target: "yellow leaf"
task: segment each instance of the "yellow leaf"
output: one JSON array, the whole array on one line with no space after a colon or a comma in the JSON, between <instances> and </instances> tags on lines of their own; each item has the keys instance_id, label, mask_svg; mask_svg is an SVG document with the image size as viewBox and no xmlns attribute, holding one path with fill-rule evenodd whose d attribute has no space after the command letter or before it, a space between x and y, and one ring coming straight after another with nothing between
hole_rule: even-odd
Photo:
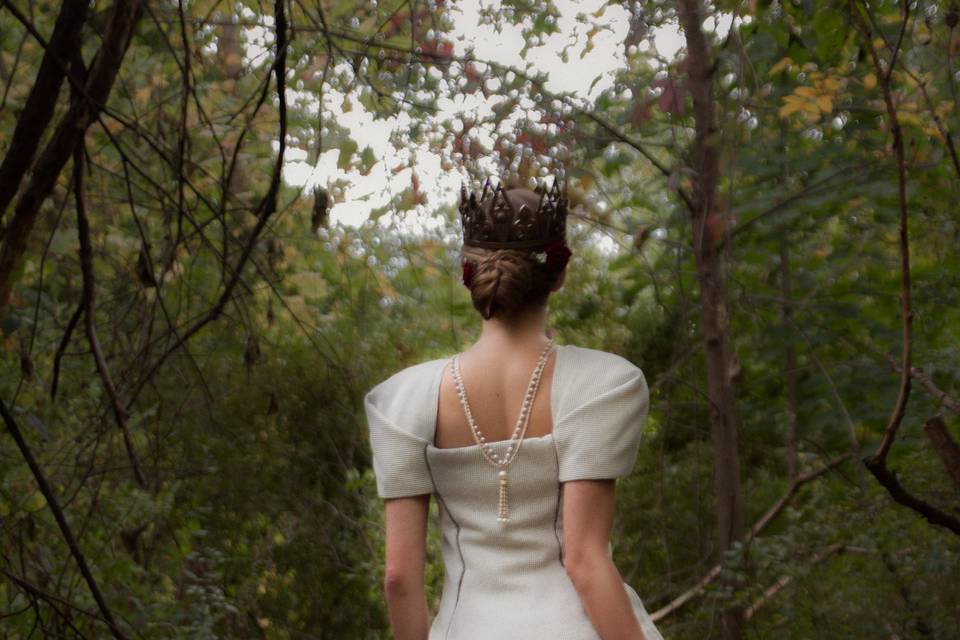
<instances>
[{"instance_id":1,"label":"yellow leaf","mask_svg":"<svg viewBox=\"0 0 960 640\"><path fill-rule=\"evenodd\" d=\"M836 76L827 76L823 81L823 86L827 89L831 91L836 91L840 88L841 84L841 80Z\"/></svg>"},{"instance_id":2,"label":"yellow leaf","mask_svg":"<svg viewBox=\"0 0 960 640\"><path fill-rule=\"evenodd\" d=\"M774 75L779 72L789 68L792 64L793 60L789 57L784 57L776 63L771 68L768 73L768 76L772 77Z\"/></svg>"},{"instance_id":3,"label":"yellow leaf","mask_svg":"<svg viewBox=\"0 0 960 640\"><path fill-rule=\"evenodd\" d=\"M830 96L822 95L817 98L816 102L817 106L822 112L826 113L830 113L833 109L832 100Z\"/></svg>"},{"instance_id":4,"label":"yellow leaf","mask_svg":"<svg viewBox=\"0 0 960 640\"><path fill-rule=\"evenodd\" d=\"M805 86L795 88L795 93L800 96L808 97L812 98L816 98L818 95L814 88Z\"/></svg>"},{"instance_id":5,"label":"yellow leaf","mask_svg":"<svg viewBox=\"0 0 960 640\"><path fill-rule=\"evenodd\" d=\"M875 88L877 83L877 79L874 73L869 73L864 77L863 82L864 88L867 90L871 90Z\"/></svg>"},{"instance_id":6,"label":"yellow leaf","mask_svg":"<svg viewBox=\"0 0 960 640\"><path fill-rule=\"evenodd\" d=\"M920 126L921 122L917 114L909 112L902 111L898 111L897 115L899 120L901 124L908 124L913 125Z\"/></svg>"},{"instance_id":7,"label":"yellow leaf","mask_svg":"<svg viewBox=\"0 0 960 640\"><path fill-rule=\"evenodd\" d=\"M151 96L152 88L149 86L139 88L136 92L134 97L135 101L138 105L146 105L149 101Z\"/></svg>"},{"instance_id":8,"label":"yellow leaf","mask_svg":"<svg viewBox=\"0 0 960 640\"><path fill-rule=\"evenodd\" d=\"M785 102L780 108L778 113L781 118L785 118L794 113L803 110L803 102Z\"/></svg>"},{"instance_id":9,"label":"yellow leaf","mask_svg":"<svg viewBox=\"0 0 960 640\"><path fill-rule=\"evenodd\" d=\"M924 128L924 132L929 136L936 138L942 142L944 142L944 139L940 131L937 127L933 126L928 126Z\"/></svg>"},{"instance_id":10,"label":"yellow leaf","mask_svg":"<svg viewBox=\"0 0 960 640\"><path fill-rule=\"evenodd\" d=\"M106 120L105 128L112 134L117 134L124 130L125 125L122 121L110 119L111 120Z\"/></svg>"}]
</instances>

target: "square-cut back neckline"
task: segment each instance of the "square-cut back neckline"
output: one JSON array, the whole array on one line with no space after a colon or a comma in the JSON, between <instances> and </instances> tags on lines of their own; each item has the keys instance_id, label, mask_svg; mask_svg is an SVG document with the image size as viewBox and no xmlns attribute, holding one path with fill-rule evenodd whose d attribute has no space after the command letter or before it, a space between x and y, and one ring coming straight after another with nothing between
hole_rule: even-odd
<instances>
[{"instance_id":1,"label":"square-cut back neckline","mask_svg":"<svg viewBox=\"0 0 960 640\"><path fill-rule=\"evenodd\" d=\"M440 389L444 372L453 356L441 360L442 364L434 377L432 389L432 395L434 411L433 416L433 427L428 447L436 451L461 451L479 447L478 443L474 442L473 444L460 447L437 447L435 443L439 414ZM551 422L551 432L542 436L531 437L525 436L522 441L531 441L546 440L553 437L556 426L556 412L555 408L557 403L556 384L561 362L561 353L567 345L555 343L554 367L550 378L551 384L550 412ZM509 443L509 439L486 442L493 446Z\"/></svg>"}]
</instances>

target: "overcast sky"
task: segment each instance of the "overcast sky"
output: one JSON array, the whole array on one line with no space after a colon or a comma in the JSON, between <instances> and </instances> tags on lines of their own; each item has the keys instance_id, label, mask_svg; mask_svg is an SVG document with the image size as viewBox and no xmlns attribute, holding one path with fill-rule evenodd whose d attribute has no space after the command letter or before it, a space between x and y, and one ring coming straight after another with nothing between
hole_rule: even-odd
<instances>
[{"instance_id":1,"label":"overcast sky","mask_svg":"<svg viewBox=\"0 0 960 640\"><path fill-rule=\"evenodd\" d=\"M289 147L283 178L291 185L326 186L341 178L349 181L344 202L335 204L330 211L330 222L357 225L366 219L372 209L383 206L410 186L412 169L407 168L394 174L391 169L401 164L415 163L421 187L427 194L428 204L413 211L399 212L402 227L417 228L442 223L428 214L440 204L456 202L464 171L441 169L440 156L424 146L397 151L388 140L392 130L409 126L410 120L406 114L387 120L375 120L353 99L351 112L341 114L344 95L331 91L323 97L328 113L335 113L339 124L349 129L361 152L368 145L378 160L368 175L363 176L356 170L344 172L337 167L339 149L327 150L315 166L308 165L304 150ZM590 17L590 24L577 23L576 13L592 14L605 4L605 0L561 0L554 3L562 13L557 25L559 32L548 38L543 46L531 49L525 59L549 76L547 88L552 91L572 91L591 100L611 85L615 71L625 65L623 40L627 34L629 14L621 6L609 5L599 18ZM524 44L520 28L505 24L499 32L489 25L480 25L479 10L488 3L464 1L450 5L453 29L454 54L463 56L472 45L476 57L517 67L525 64L519 53ZM482 116L490 113L491 103L478 94L464 96L458 103L445 98L437 104L439 119L457 119L462 115ZM677 29L663 28L653 33L654 44L659 54L670 60L683 44ZM594 49L581 60L579 53L586 43L586 33L593 24L607 26L594 36ZM559 56L561 49L575 40L568 61L564 63ZM601 77L590 92L590 86L597 76ZM493 141L480 139L489 146Z\"/></svg>"}]
</instances>

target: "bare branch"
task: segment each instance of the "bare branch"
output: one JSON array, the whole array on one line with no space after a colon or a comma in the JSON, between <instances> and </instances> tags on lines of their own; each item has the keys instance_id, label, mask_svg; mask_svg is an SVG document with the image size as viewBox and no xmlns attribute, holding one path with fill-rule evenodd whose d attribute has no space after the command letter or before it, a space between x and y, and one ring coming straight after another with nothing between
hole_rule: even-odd
<instances>
[{"instance_id":1,"label":"bare branch","mask_svg":"<svg viewBox=\"0 0 960 640\"><path fill-rule=\"evenodd\" d=\"M850 454L845 454L827 463L819 469L796 477L791 482L786 493L775 503L766 512L750 529L744 541L746 546L763 531L790 502L802 486L824 475L844 462L851 458ZM656 622L665 618L673 613L691 600L703 594L706 586L719 576L722 570L722 564L718 563L711 568L695 585L667 604L651 614L652 621Z\"/></svg>"},{"instance_id":2,"label":"bare branch","mask_svg":"<svg viewBox=\"0 0 960 640\"><path fill-rule=\"evenodd\" d=\"M911 377L917 380L931 396L937 400L945 407L954 413L960 415L960 402L938 387L934 381L919 367L911 367L910 372ZM898 372L902 372L900 365L889 355L885 354L888 361L893 369Z\"/></svg>"},{"instance_id":3,"label":"bare branch","mask_svg":"<svg viewBox=\"0 0 960 640\"><path fill-rule=\"evenodd\" d=\"M923 500L913 495L905 489L896 476L896 472L888 469L883 461L877 461L872 457L867 457L864 462L868 469L888 492L895 501L913 510L933 524L947 528L960 537L960 520Z\"/></svg>"},{"instance_id":4,"label":"bare branch","mask_svg":"<svg viewBox=\"0 0 960 640\"><path fill-rule=\"evenodd\" d=\"M86 335L105 391L109 398L116 422L122 433L127 456L131 463L136 481L141 488L146 488L146 482L133 443L128 423L128 415L120 399L102 351L96 331L95 316L95 280L93 270L93 256L88 219L86 215L84 193L83 170L84 148L81 142L75 150L73 164L73 187L76 205L77 223L79 242L79 254L83 284L82 299L80 307L84 310Z\"/></svg>"},{"instance_id":5,"label":"bare branch","mask_svg":"<svg viewBox=\"0 0 960 640\"><path fill-rule=\"evenodd\" d=\"M15 280L18 266L27 248L27 243L32 231L42 203L50 194L61 171L91 122L96 118L111 90L142 8L141 0L117 0L112 9L103 42L95 57L83 90L60 121L52 137L38 159L30 179L18 201L0 247L0 313L6 309Z\"/></svg>"},{"instance_id":6,"label":"bare branch","mask_svg":"<svg viewBox=\"0 0 960 640\"><path fill-rule=\"evenodd\" d=\"M744 618L749 621L757 612L760 608L766 604L795 580L794 576L788 575L782 576L769 587L748 607L744 610ZM844 543L837 543L811 557L807 562L808 567L814 566L835 555L843 552L845 547Z\"/></svg>"},{"instance_id":7,"label":"bare branch","mask_svg":"<svg viewBox=\"0 0 960 640\"><path fill-rule=\"evenodd\" d=\"M257 221L249 236L230 278L213 307L180 335L173 345L164 351L153 363L132 392L128 401L128 407L132 405L141 390L165 361L194 335L221 315L241 278L242 273L268 221L276 211L286 144L287 115L285 89L286 85L286 60L288 44L288 24L286 19L284 0L275 0L277 53L273 68L277 84L279 127L278 139L279 147L269 188L257 209ZM261 105L266 99L268 82L260 100Z\"/></svg>"},{"instance_id":8,"label":"bare branch","mask_svg":"<svg viewBox=\"0 0 960 640\"><path fill-rule=\"evenodd\" d=\"M880 81L892 133L897 165L899 216L899 246L901 273L901 300L902 336L901 375L898 396L879 445L867 466L882 467L904 416L911 389L910 371L912 352L912 321L908 221L908 206L906 192L906 178L905 155L902 132L892 94L890 79L891 64L887 72L873 44L870 29L864 20L856 0L850 0L850 8L855 22L861 32L863 41L873 61L876 74ZM903 18L904 28L909 17L909 3L903 3ZM892 57L895 60L903 34L902 30Z\"/></svg>"},{"instance_id":9,"label":"bare branch","mask_svg":"<svg viewBox=\"0 0 960 640\"><path fill-rule=\"evenodd\" d=\"M941 416L934 416L925 423L924 430L942 462L947 472L957 489L960 490L960 447L949 431Z\"/></svg>"},{"instance_id":10,"label":"bare branch","mask_svg":"<svg viewBox=\"0 0 960 640\"><path fill-rule=\"evenodd\" d=\"M15 441L23 457L31 471L57 523L63 537L97 605L101 615L116 640L127 640L127 636L119 629L95 579L92 574L56 496L27 443L15 419L8 409L7 404L0 399L0 412L8 430Z\"/></svg>"},{"instance_id":11,"label":"bare branch","mask_svg":"<svg viewBox=\"0 0 960 640\"><path fill-rule=\"evenodd\" d=\"M12 137L0 168L0 222L3 217L33 159L40 141L54 113L58 94L69 67L71 54L80 47L82 29L86 21L89 3L85 0L65 0L61 5L59 14L29 95L17 120ZM9 0L2 0L2 4L21 22L28 26L29 22Z\"/></svg>"}]
</instances>

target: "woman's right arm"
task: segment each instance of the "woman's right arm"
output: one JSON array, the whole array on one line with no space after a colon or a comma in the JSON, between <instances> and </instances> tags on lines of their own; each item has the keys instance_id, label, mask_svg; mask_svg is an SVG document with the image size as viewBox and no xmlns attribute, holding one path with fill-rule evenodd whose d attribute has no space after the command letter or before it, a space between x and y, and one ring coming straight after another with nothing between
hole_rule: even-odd
<instances>
[{"instance_id":1,"label":"woman's right arm","mask_svg":"<svg viewBox=\"0 0 960 640\"><path fill-rule=\"evenodd\" d=\"M429 631L428 611L425 597L424 570L426 547L427 522L430 494L390 499L385 501L386 537L386 555L384 589L392 629L396 640L427 640Z\"/></svg>"},{"instance_id":2,"label":"woman's right arm","mask_svg":"<svg viewBox=\"0 0 960 640\"><path fill-rule=\"evenodd\" d=\"M646 640L628 597L622 578L610 557L608 549L609 534L613 522L615 480L578 480L565 482L563 488L564 566L579 595L584 609L602 640Z\"/></svg>"}]
</instances>

